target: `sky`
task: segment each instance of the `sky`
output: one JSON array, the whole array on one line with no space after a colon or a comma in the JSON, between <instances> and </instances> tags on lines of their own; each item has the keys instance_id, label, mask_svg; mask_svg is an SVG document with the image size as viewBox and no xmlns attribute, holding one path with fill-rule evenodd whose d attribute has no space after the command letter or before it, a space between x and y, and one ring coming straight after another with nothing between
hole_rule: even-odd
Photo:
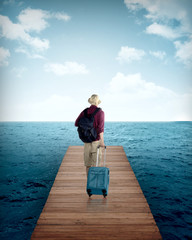
<instances>
[{"instance_id":1,"label":"sky","mask_svg":"<svg viewBox=\"0 0 192 240\"><path fill-rule=\"evenodd\" d=\"M98 94L101 100L100 106L105 113L105 121L192 121L192 0L186 0L70 0L0 0L0 121L74 121L84 108L89 107L88 98L93 94Z\"/></svg>"}]
</instances>

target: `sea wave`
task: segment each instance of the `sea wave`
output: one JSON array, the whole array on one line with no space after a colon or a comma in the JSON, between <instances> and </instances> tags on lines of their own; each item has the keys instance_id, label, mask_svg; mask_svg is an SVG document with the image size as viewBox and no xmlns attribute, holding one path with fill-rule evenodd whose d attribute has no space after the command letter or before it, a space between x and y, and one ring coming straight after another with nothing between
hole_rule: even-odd
<instances>
[{"instance_id":1,"label":"sea wave","mask_svg":"<svg viewBox=\"0 0 192 240\"><path fill-rule=\"evenodd\" d=\"M192 122L177 122L165 123L107 122L105 125L105 131L104 136L106 145L122 145L147 200L164 240L187 239L191 239L192 225L191 217L192 213L192 190L191 186L192 178L192 138L191 134L192 126ZM21 123L0 123L0 171L1 191L0 200L1 220L0 239L29 239L45 203L61 162L69 145L82 145L82 143L78 138L76 129L73 123Z\"/></svg>"}]
</instances>

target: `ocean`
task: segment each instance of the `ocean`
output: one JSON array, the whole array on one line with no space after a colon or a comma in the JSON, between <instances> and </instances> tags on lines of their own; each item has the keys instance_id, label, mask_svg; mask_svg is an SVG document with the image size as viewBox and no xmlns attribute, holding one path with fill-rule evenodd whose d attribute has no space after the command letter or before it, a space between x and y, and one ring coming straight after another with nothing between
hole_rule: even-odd
<instances>
[{"instance_id":1,"label":"ocean","mask_svg":"<svg viewBox=\"0 0 192 240\"><path fill-rule=\"evenodd\" d=\"M151 209L151 210L164 240L187 239L192 239L192 122L106 122L104 136L106 145L122 145ZM15 240L29 240L31 235L45 203L58 170L67 149L71 145L83 145L78 137L77 130L72 122L2 122L0 125L0 232L0 239Z\"/></svg>"}]
</instances>

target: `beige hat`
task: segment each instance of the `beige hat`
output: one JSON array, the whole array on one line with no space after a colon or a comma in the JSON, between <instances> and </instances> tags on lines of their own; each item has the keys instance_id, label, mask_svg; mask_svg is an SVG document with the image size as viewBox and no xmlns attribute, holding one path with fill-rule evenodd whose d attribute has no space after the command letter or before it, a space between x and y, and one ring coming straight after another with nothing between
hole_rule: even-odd
<instances>
[{"instance_id":1,"label":"beige hat","mask_svg":"<svg viewBox=\"0 0 192 240\"><path fill-rule=\"evenodd\" d=\"M97 105L101 103L101 102L98 95L94 94L88 99L88 102L92 105Z\"/></svg>"}]
</instances>

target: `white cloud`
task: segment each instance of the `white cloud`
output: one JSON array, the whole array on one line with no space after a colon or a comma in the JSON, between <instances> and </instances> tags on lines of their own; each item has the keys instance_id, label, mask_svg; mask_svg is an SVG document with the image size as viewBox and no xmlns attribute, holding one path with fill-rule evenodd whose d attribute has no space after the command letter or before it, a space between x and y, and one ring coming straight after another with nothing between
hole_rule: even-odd
<instances>
[{"instance_id":1,"label":"white cloud","mask_svg":"<svg viewBox=\"0 0 192 240\"><path fill-rule=\"evenodd\" d=\"M27 68L23 67L18 68L18 66L16 69L16 67L12 69L12 71L15 75L16 77L21 78L23 74L23 73L27 71Z\"/></svg>"},{"instance_id":2,"label":"white cloud","mask_svg":"<svg viewBox=\"0 0 192 240\"><path fill-rule=\"evenodd\" d=\"M26 102L21 103L23 104L18 105L14 104L10 105L3 104L0 106L0 110L1 114L0 117L0 121L75 121L75 120L82 109L82 102L80 102L76 99L69 96L54 94L40 101ZM72 108L75 111L71 111Z\"/></svg>"},{"instance_id":3,"label":"white cloud","mask_svg":"<svg viewBox=\"0 0 192 240\"><path fill-rule=\"evenodd\" d=\"M124 0L125 3L128 8L134 11L137 10L144 8L148 11L148 14L145 16L153 20L159 19L163 20L168 19L176 19L180 21L185 20L187 16L187 9L185 5L186 4L179 0L171 0L167 1L163 0L164 1L158 0Z\"/></svg>"},{"instance_id":4,"label":"white cloud","mask_svg":"<svg viewBox=\"0 0 192 240\"><path fill-rule=\"evenodd\" d=\"M153 56L160 59L161 60L163 60L166 55L167 54L163 51L150 51L149 53Z\"/></svg>"},{"instance_id":5,"label":"white cloud","mask_svg":"<svg viewBox=\"0 0 192 240\"><path fill-rule=\"evenodd\" d=\"M36 49L40 50L41 51L47 50L49 47L49 40L45 39L40 39L36 37L32 38L34 37L30 37L24 40L26 40L26 44L27 43Z\"/></svg>"},{"instance_id":6,"label":"white cloud","mask_svg":"<svg viewBox=\"0 0 192 240\"><path fill-rule=\"evenodd\" d=\"M137 61L142 59L142 58L145 54L146 53L142 50L137 49L128 47L129 46L122 46L121 49L118 54L117 60L121 62L127 62L129 63L133 61Z\"/></svg>"},{"instance_id":7,"label":"white cloud","mask_svg":"<svg viewBox=\"0 0 192 240\"><path fill-rule=\"evenodd\" d=\"M182 62L187 66L189 67L192 66L192 39L189 40L191 41L187 41L183 43L182 43L179 41L175 41L174 43L177 50L176 53L175 57L179 60L178 61Z\"/></svg>"},{"instance_id":8,"label":"white cloud","mask_svg":"<svg viewBox=\"0 0 192 240\"><path fill-rule=\"evenodd\" d=\"M176 54L176 58L181 62L187 65L191 64L191 54L187 50L187 49L191 50L192 23L191 18L191 8L190 1L172 0L167 1L153 0L124 0L125 5L126 4L127 8L133 11L136 11L140 9L146 9L147 11L146 18L152 21L152 24L146 28L146 33L153 34L175 41L174 44L177 50ZM184 37L186 39L186 43L181 43L180 39Z\"/></svg>"},{"instance_id":9,"label":"white cloud","mask_svg":"<svg viewBox=\"0 0 192 240\"><path fill-rule=\"evenodd\" d=\"M26 32L25 31L24 27L20 24L16 24L12 23L8 17L0 15L0 26L2 29L2 36L9 39L14 40L20 40L24 43L36 49L37 50L41 51L45 50L49 48L49 41L46 39L40 39L37 37L32 37Z\"/></svg>"},{"instance_id":10,"label":"white cloud","mask_svg":"<svg viewBox=\"0 0 192 240\"><path fill-rule=\"evenodd\" d=\"M76 62L70 62L68 61L63 64L57 63L49 63L44 66L45 71L48 72L52 72L57 75L59 76L68 75L82 74L86 74L89 72L84 64L80 64Z\"/></svg>"},{"instance_id":11,"label":"white cloud","mask_svg":"<svg viewBox=\"0 0 192 240\"><path fill-rule=\"evenodd\" d=\"M43 30L48 27L48 22L44 19L48 18L49 14L47 11L44 11L40 9L34 9L28 8L24 10L19 14L18 19L24 30L28 32L33 31L39 32Z\"/></svg>"},{"instance_id":12,"label":"white cloud","mask_svg":"<svg viewBox=\"0 0 192 240\"><path fill-rule=\"evenodd\" d=\"M14 52L18 53L22 53L26 55L27 55L28 58L35 59L45 59L45 57L32 51L33 52L27 51L29 50L23 47L20 47L14 50L16 51Z\"/></svg>"},{"instance_id":13,"label":"white cloud","mask_svg":"<svg viewBox=\"0 0 192 240\"><path fill-rule=\"evenodd\" d=\"M30 32L30 31L34 31L39 32L43 30L49 26L47 19L55 18L59 20L68 21L72 18L68 15L64 13L59 12L53 13L49 13L51 12L40 9L34 9L28 8L24 10L19 14L18 19L22 26L23 26L24 30Z\"/></svg>"},{"instance_id":14,"label":"white cloud","mask_svg":"<svg viewBox=\"0 0 192 240\"><path fill-rule=\"evenodd\" d=\"M0 47L0 66L7 66L9 64L7 60L8 57L10 57L10 53L9 50L2 47Z\"/></svg>"},{"instance_id":15,"label":"white cloud","mask_svg":"<svg viewBox=\"0 0 192 240\"><path fill-rule=\"evenodd\" d=\"M21 25L12 23L8 17L6 16L4 16L0 15L0 26L2 29L2 37L5 37L12 40L17 39L21 37L22 38L26 38L26 36L28 36L24 31Z\"/></svg>"},{"instance_id":16,"label":"white cloud","mask_svg":"<svg viewBox=\"0 0 192 240\"><path fill-rule=\"evenodd\" d=\"M147 81L143 80L141 74L124 75L123 73L117 73L112 79L104 94L100 94L101 102L102 100L101 106L105 113L105 120L108 121L183 121L192 120L192 110L191 105L192 95L192 91L186 94L178 94L168 89ZM7 105L5 104L1 106L1 110L0 121L73 121L73 123L81 111L88 105L87 100L92 92L91 89L87 96L83 95L71 96L54 94L40 101L24 102L19 105L15 104Z\"/></svg>"},{"instance_id":17,"label":"white cloud","mask_svg":"<svg viewBox=\"0 0 192 240\"><path fill-rule=\"evenodd\" d=\"M113 121L165 121L188 120L192 120L192 112L191 107L192 93L186 94L181 95L163 87L157 85L151 82L148 82L142 79L141 74L125 75L122 73L117 73L111 81L102 102L105 110L106 110L106 120Z\"/></svg>"},{"instance_id":18,"label":"white cloud","mask_svg":"<svg viewBox=\"0 0 192 240\"><path fill-rule=\"evenodd\" d=\"M35 32L38 33L40 32L49 26L47 20L51 18L55 18L60 20L69 21L71 17L66 14L57 12L58 13L50 13L50 12L39 9L34 9L28 8L20 12L18 17L18 21L17 23L13 23L7 16L0 15L0 20L1 36L6 38L8 39L21 41L28 46L32 47L34 50L39 51L43 51L48 49L49 47L49 40L45 39L41 39L38 37L31 34L31 32Z\"/></svg>"},{"instance_id":19,"label":"white cloud","mask_svg":"<svg viewBox=\"0 0 192 240\"><path fill-rule=\"evenodd\" d=\"M69 121L74 119L70 116L72 115L73 117L73 113L71 113L71 107L74 106L75 108L75 100L71 97L67 96L63 96L55 94L42 101L32 103L27 105L27 108L30 113L26 114L25 112L26 110L26 106L24 103L23 105L20 112L26 116L27 116L28 120L39 121Z\"/></svg>"},{"instance_id":20,"label":"white cloud","mask_svg":"<svg viewBox=\"0 0 192 240\"><path fill-rule=\"evenodd\" d=\"M131 95L139 94L140 96L140 98L146 99L154 97L156 97L156 93L158 92L159 93L163 92L163 95L165 92L169 94L173 92L172 91L156 85L154 83L143 80L140 73L135 74L125 75L124 74L119 72L120 73L117 73L115 77L113 77L109 85L109 91L113 93L119 92L124 93L122 92L129 93L129 97Z\"/></svg>"},{"instance_id":21,"label":"white cloud","mask_svg":"<svg viewBox=\"0 0 192 240\"><path fill-rule=\"evenodd\" d=\"M133 10L137 10L141 8L140 3L138 1L130 0L124 0L124 2L126 5L128 9Z\"/></svg>"},{"instance_id":22,"label":"white cloud","mask_svg":"<svg viewBox=\"0 0 192 240\"><path fill-rule=\"evenodd\" d=\"M171 38L171 39L177 37L184 36L188 36L188 34L192 32L191 16L190 7L188 3L184 1L176 0L163 1L155 0L124 0L125 3L128 9L131 9L132 11L136 11L143 8L147 10L148 13L144 16L153 22L157 22L161 23L159 25L151 26L152 29L148 29L151 30L153 34L156 34L155 31L154 27L158 27L161 28L157 30L157 34L161 33L162 31L166 33L164 34L160 34L161 36Z\"/></svg>"},{"instance_id":23,"label":"white cloud","mask_svg":"<svg viewBox=\"0 0 192 240\"><path fill-rule=\"evenodd\" d=\"M171 27L163 25L157 23L153 23L153 24L147 27L146 29L146 33L150 34L154 34L159 35L166 38L170 39L174 39L179 37L180 35L180 33L174 29L171 28Z\"/></svg>"},{"instance_id":24,"label":"white cloud","mask_svg":"<svg viewBox=\"0 0 192 240\"><path fill-rule=\"evenodd\" d=\"M161 28L165 28L165 29L158 31L162 31L164 30L167 34L164 36L163 34L161 35L165 37L166 37L170 35L172 39L173 38L183 36L188 36L188 34L192 32L191 16L190 7L187 3L188 2L177 0L162 1L156 0L124 0L125 3L128 8L134 11L135 11L142 8L146 9L148 13L148 14L144 16L149 19L153 22L159 22L161 23L159 27L161 26ZM166 28L167 26L168 28L167 30Z\"/></svg>"},{"instance_id":25,"label":"white cloud","mask_svg":"<svg viewBox=\"0 0 192 240\"><path fill-rule=\"evenodd\" d=\"M70 16L64 13L58 13L60 12L56 13L53 15L56 19L61 20L68 21L72 18Z\"/></svg>"}]
</instances>

